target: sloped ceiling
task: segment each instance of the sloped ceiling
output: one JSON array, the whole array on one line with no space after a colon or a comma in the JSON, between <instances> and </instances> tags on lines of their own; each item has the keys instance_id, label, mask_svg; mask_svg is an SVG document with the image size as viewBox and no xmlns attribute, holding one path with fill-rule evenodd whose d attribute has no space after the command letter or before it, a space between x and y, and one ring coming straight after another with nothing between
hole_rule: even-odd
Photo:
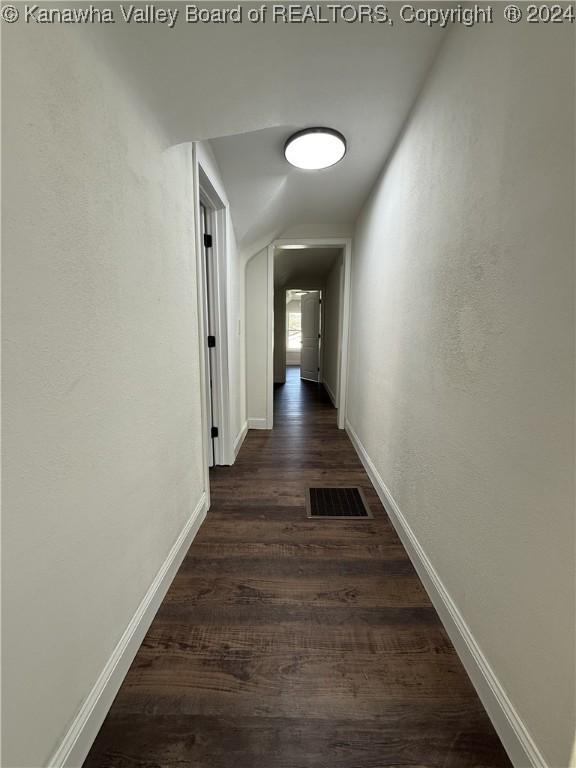
<instances>
[{"instance_id":1,"label":"sloped ceiling","mask_svg":"<svg viewBox=\"0 0 576 768\"><path fill-rule=\"evenodd\" d=\"M138 91L165 129L172 143L211 139L230 202L237 238L242 251L251 255L277 236L350 236L357 213L389 154L443 39L444 31L396 22L393 26L365 23L229 24L187 24L181 19L172 30L160 24L140 25L116 24L86 32L118 71ZM283 141L294 131L310 125L326 125L340 130L348 138L348 154L340 164L324 171L304 172L293 168L283 159ZM242 3L245 17L248 7L262 3ZM219 7L236 3L213 3Z\"/></svg>"}]
</instances>

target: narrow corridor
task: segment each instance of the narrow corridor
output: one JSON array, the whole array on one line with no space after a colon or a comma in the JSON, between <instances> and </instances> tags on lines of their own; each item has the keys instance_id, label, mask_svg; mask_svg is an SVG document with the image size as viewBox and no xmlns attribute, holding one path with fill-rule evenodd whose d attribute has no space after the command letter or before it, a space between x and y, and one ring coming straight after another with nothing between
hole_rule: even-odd
<instances>
[{"instance_id":1,"label":"narrow corridor","mask_svg":"<svg viewBox=\"0 0 576 768\"><path fill-rule=\"evenodd\" d=\"M322 386L300 381L298 368L289 368L286 385L276 387L274 431L250 431L234 467L219 467L211 473L212 505L205 522L190 549L150 629L85 764L85 768L190 767L201 768L382 768L389 766L449 768L497 768L511 765L346 434L336 428L336 414ZM314 484L361 485L374 514L374 520L347 521L306 519L304 488Z\"/></svg>"}]
</instances>

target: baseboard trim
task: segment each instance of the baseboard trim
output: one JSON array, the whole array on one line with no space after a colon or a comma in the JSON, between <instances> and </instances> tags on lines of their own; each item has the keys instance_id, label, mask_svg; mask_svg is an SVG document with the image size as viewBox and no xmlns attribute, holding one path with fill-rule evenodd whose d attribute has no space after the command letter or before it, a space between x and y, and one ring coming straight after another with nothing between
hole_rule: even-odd
<instances>
[{"instance_id":1,"label":"baseboard trim","mask_svg":"<svg viewBox=\"0 0 576 768\"><path fill-rule=\"evenodd\" d=\"M266 418L248 418L248 429L268 429L268 422Z\"/></svg>"},{"instance_id":2,"label":"baseboard trim","mask_svg":"<svg viewBox=\"0 0 576 768\"><path fill-rule=\"evenodd\" d=\"M246 421L242 427L236 438L234 442L234 457L237 457L238 454L248 431L248 422Z\"/></svg>"},{"instance_id":3,"label":"baseboard trim","mask_svg":"<svg viewBox=\"0 0 576 768\"><path fill-rule=\"evenodd\" d=\"M517 768L550 768L531 736L525 724L509 698L465 621L419 542L388 488L382 479L350 422L346 420L345 428L357 453L369 476L435 608L513 764Z\"/></svg>"},{"instance_id":4,"label":"baseboard trim","mask_svg":"<svg viewBox=\"0 0 576 768\"><path fill-rule=\"evenodd\" d=\"M156 613L189 547L206 515L206 494L203 493L195 509L177 539L96 682L60 745L48 763L49 768L77 768L81 767L129 668Z\"/></svg>"},{"instance_id":5,"label":"baseboard trim","mask_svg":"<svg viewBox=\"0 0 576 768\"><path fill-rule=\"evenodd\" d=\"M338 408L337 399L332 390L328 384L324 379L322 383L332 403L335 408Z\"/></svg>"}]
</instances>

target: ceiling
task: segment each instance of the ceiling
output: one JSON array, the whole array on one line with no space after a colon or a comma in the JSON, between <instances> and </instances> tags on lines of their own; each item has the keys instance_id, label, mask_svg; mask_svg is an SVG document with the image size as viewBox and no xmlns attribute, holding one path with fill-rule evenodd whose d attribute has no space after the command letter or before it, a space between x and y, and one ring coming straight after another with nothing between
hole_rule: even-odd
<instances>
[{"instance_id":1,"label":"ceiling","mask_svg":"<svg viewBox=\"0 0 576 768\"><path fill-rule=\"evenodd\" d=\"M294 301L300 303L301 299L302 293L299 289L290 289L286 291L286 303L288 304Z\"/></svg>"},{"instance_id":2,"label":"ceiling","mask_svg":"<svg viewBox=\"0 0 576 768\"><path fill-rule=\"evenodd\" d=\"M442 41L444 31L415 24L299 23L186 24L182 18L172 29L160 24L138 25L85 25L93 43L104 49L105 57L131 86L136 89L164 127L172 143L211 138L230 202L237 240L244 254L250 255L279 236L350 236L357 213L391 150ZM338 165L323 171L301 171L291 167L283 158L283 143L293 131L312 125L325 125L341 131L348 140L348 154ZM245 15L250 6L259 7L259 3L242 3ZM239 5L219 2L218 7Z\"/></svg>"},{"instance_id":3,"label":"ceiling","mask_svg":"<svg viewBox=\"0 0 576 768\"><path fill-rule=\"evenodd\" d=\"M274 268L274 281L276 289L283 286L299 289L310 289L320 287L324 284L326 278L331 269L342 255L342 250L338 248L308 248L295 250L287 249L279 249L275 251Z\"/></svg>"}]
</instances>

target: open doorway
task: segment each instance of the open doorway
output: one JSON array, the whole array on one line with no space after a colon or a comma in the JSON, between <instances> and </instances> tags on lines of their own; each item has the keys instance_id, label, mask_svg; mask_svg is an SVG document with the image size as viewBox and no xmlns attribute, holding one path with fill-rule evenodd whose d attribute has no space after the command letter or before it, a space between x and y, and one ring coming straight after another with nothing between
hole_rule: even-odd
<instances>
[{"instance_id":1,"label":"open doorway","mask_svg":"<svg viewBox=\"0 0 576 768\"><path fill-rule=\"evenodd\" d=\"M301 329L301 299L302 291L289 289L286 292L286 310L285 314L286 336L286 358L285 362L286 368L296 368L300 369L301 357L302 336Z\"/></svg>"},{"instance_id":2,"label":"open doorway","mask_svg":"<svg viewBox=\"0 0 576 768\"><path fill-rule=\"evenodd\" d=\"M197 185L196 216L198 237L197 242L197 269L199 324L201 347L201 383L203 406L203 441L205 448L205 472L210 467L233 463L229 425L228 370L228 349L226 287L227 263L226 238L226 208L202 165L197 163Z\"/></svg>"},{"instance_id":3,"label":"open doorway","mask_svg":"<svg viewBox=\"0 0 576 768\"><path fill-rule=\"evenodd\" d=\"M322 386L336 409L338 428L345 428L346 366L347 362L350 262L350 242L344 238L335 240L276 241L268 248L268 378L267 429L273 427L274 390L289 380L294 387L295 377L302 382L313 382Z\"/></svg>"},{"instance_id":4,"label":"open doorway","mask_svg":"<svg viewBox=\"0 0 576 768\"><path fill-rule=\"evenodd\" d=\"M322 290L287 289L285 293L286 297L286 315L285 319L286 335L286 345L285 362L286 368L297 368L302 379L317 382L321 382L322 338Z\"/></svg>"},{"instance_id":5,"label":"open doorway","mask_svg":"<svg viewBox=\"0 0 576 768\"><path fill-rule=\"evenodd\" d=\"M219 372L215 353L216 343L216 306L214 248L214 222L215 212L203 195L200 199L200 214L202 258L202 292L204 297L203 306L204 325L206 336L205 359L205 382L207 409L208 432L207 436L208 454L208 466L212 467L219 463L220 452L219 439L219 420L217 393Z\"/></svg>"}]
</instances>

